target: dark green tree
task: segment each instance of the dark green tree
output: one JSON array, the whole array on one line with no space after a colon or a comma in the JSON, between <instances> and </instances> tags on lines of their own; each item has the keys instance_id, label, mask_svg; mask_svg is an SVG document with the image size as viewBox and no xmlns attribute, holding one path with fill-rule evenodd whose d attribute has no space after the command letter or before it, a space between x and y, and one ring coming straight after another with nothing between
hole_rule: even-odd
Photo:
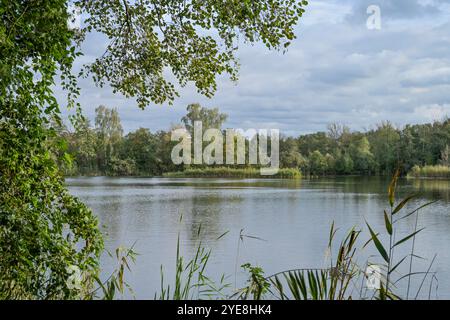
<instances>
[{"instance_id":1,"label":"dark green tree","mask_svg":"<svg viewBox=\"0 0 450 320\"><path fill-rule=\"evenodd\" d=\"M327 161L320 151L316 150L310 155L309 160L309 166L311 174L316 175L324 175L327 170Z\"/></svg>"}]
</instances>

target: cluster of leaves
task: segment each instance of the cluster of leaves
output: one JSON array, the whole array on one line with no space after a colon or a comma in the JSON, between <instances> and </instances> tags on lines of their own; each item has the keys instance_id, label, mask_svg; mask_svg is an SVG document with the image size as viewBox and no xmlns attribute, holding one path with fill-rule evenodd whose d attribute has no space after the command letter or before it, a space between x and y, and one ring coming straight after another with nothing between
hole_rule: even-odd
<instances>
[{"instance_id":1,"label":"cluster of leaves","mask_svg":"<svg viewBox=\"0 0 450 320\"><path fill-rule=\"evenodd\" d=\"M65 285L69 274L67 268L73 265L80 269L84 279L84 283L88 288L98 268L97 262L102 248L102 239L97 227L97 220L88 208L67 192L62 178L52 156L54 146L48 143L54 133L49 127L50 119L59 120L59 107L51 89L58 71L65 75L63 86L71 92L68 100L72 103L77 90L73 77L69 72L76 53L72 43L73 33L67 26L68 17L66 0L46 1L16 1L2 0L0 6L0 58L0 166L0 298L28 298L35 299L70 298L79 297L84 293Z\"/></svg>"},{"instance_id":2,"label":"cluster of leaves","mask_svg":"<svg viewBox=\"0 0 450 320\"><path fill-rule=\"evenodd\" d=\"M295 38L294 27L304 12L307 0L267 0L263 1L239 0L226 1L206 0L178 1L156 0L140 0L136 1L122 0L98 0L92 1L78 0L74 2L87 16L82 33L95 31L105 35L111 40L103 55L85 69L85 75L91 73L99 85L103 85L107 82L117 91L128 97L136 97L139 107L143 108L152 103L172 102L178 94L175 84L166 77L167 71L171 72L182 87L192 81L200 93L210 97L217 89L216 77L224 73L229 74L234 81L237 77L238 62L235 55L238 45L238 36L242 35L245 41L252 43L260 40L270 49L283 49L288 47L291 41Z\"/></svg>"}]
</instances>

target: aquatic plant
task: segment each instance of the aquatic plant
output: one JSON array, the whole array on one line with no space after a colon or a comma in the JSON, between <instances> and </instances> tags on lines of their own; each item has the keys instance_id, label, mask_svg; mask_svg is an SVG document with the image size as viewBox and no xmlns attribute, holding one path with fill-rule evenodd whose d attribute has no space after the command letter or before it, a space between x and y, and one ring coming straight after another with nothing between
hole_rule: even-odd
<instances>
[{"instance_id":1,"label":"aquatic plant","mask_svg":"<svg viewBox=\"0 0 450 320\"><path fill-rule=\"evenodd\" d=\"M438 178L450 178L450 167L445 165L435 165L433 166L429 165L428 166L420 167L418 166L414 166L408 174L408 177L412 177L419 178L423 177Z\"/></svg>"},{"instance_id":2,"label":"aquatic plant","mask_svg":"<svg viewBox=\"0 0 450 320\"><path fill-rule=\"evenodd\" d=\"M279 169L278 173L274 175L266 176L261 175L260 169L252 167L240 168L216 167L206 167L204 168L188 168L183 171L177 172L172 172L164 174L165 177L170 177L174 178L183 177L222 178L271 178L294 179L298 179L302 177L301 172L297 169L287 168Z\"/></svg>"}]
</instances>

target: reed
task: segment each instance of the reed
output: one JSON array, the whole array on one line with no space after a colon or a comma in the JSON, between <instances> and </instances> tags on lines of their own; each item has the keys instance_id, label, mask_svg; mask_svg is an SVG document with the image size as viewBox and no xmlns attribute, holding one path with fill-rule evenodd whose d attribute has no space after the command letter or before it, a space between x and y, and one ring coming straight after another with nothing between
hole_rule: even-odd
<instances>
[{"instance_id":1,"label":"reed","mask_svg":"<svg viewBox=\"0 0 450 320\"><path fill-rule=\"evenodd\" d=\"M203 246L202 242L199 243L195 254L192 258L187 260L181 253L180 242L180 234L178 234L176 253L175 274L174 281L170 284L165 284L164 269L163 265L160 270L161 280L160 292L155 293L154 300L193 300L216 299L225 297L224 291L231 285L226 282L226 275L222 275L219 281L214 281L207 276L206 271L211 254L211 250ZM200 224L197 234L199 238L202 228ZM225 233L216 240L227 234Z\"/></svg>"},{"instance_id":2,"label":"reed","mask_svg":"<svg viewBox=\"0 0 450 320\"><path fill-rule=\"evenodd\" d=\"M409 173L408 172L408 177L421 178L429 177L430 178L450 178L450 167L448 166L440 165L436 165L432 166L431 165L422 167L416 166L415 165Z\"/></svg>"},{"instance_id":3,"label":"reed","mask_svg":"<svg viewBox=\"0 0 450 320\"><path fill-rule=\"evenodd\" d=\"M274 175L266 176L261 175L260 169L251 167L241 168L215 167L207 167L205 168L187 168L186 170L178 172L172 172L164 174L165 177L179 178L183 178L187 177L192 178L270 178L293 179L300 179L302 175L298 169L293 169L289 168L279 169L278 173Z\"/></svg>"}]
</instances>

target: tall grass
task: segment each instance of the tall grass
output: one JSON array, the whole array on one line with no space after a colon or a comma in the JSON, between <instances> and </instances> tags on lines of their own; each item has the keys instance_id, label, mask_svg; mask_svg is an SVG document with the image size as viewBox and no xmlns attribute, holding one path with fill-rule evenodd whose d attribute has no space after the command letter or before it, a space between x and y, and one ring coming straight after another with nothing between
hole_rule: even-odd
<instances>
[{"instance_id":1,"label":"tall grass","mask_svg":"<svg viewBox=\"0 0 450 320\"><path fill-rule=\"evenodd\" d=\"M187 260L182 256L180 246L180 235L178 235L176 253L175 274L174 281L170 284L165 284L164 269L161 265L161 283L160 292L155 294L154 298L160 300L191 300L223 298L225 297L224 290L230 286L226 281L225 275L223 275L218 282L211 279L207 276L206 271L211 254L211 250L204 247L201 242L198 244L196 252L193 258ZM201 224L196 235L200 238L201 228ZM224 232L218 239L227 234Z\"/></svg>"},{"instance_id":2,"label":"tall grass","mask_svg":"<svg viewBox=\"0 0 450 320\"><path fill-rule=\"evenodd\" d=\"M301 172L297 169L293 169L289 168L279 169L278 173L274 175L268 176L261 176L260 169L248 167L244 168L213 167L206 167L204 168L188 168L183 171L166 173L163 175L166 177L180 178L184 177L215 178L272 178L293 179L297 179L301 178Z\"/></svg>"},{"instance_id":3,"label":"tall grass","mask_svg":"<svg viewBox=\"0 0 450 320\"><path fill-rule=\"evenodd\" d=\"M439 165L435 165L433 166L423 166L425 167L414 166L410 172L408 174L409 177L413 177L417 178L421 177L440 178L450 178L450 168L449 166Z\"/></svg>"},{"instance_id":4,"label":"tall grass","mask_svg":"<svg viewBox=\"0 0 450 320\"><path fill-rule=\"evenodd\" d=\"M131 286L125 281L125 271L131 272L130 263L135 263L137 254L134 250L134 243L131 248L119 247L115 250L115 254L108 252L107 253L110 257L116 260L117 265L109 277L103 282L98 277L94 278L98 286L86 299L92 299L113 300L119 297L123 297L125 293L125 287L130 294L134 296L134 292Z\"/></svg>"}]
</instances>

